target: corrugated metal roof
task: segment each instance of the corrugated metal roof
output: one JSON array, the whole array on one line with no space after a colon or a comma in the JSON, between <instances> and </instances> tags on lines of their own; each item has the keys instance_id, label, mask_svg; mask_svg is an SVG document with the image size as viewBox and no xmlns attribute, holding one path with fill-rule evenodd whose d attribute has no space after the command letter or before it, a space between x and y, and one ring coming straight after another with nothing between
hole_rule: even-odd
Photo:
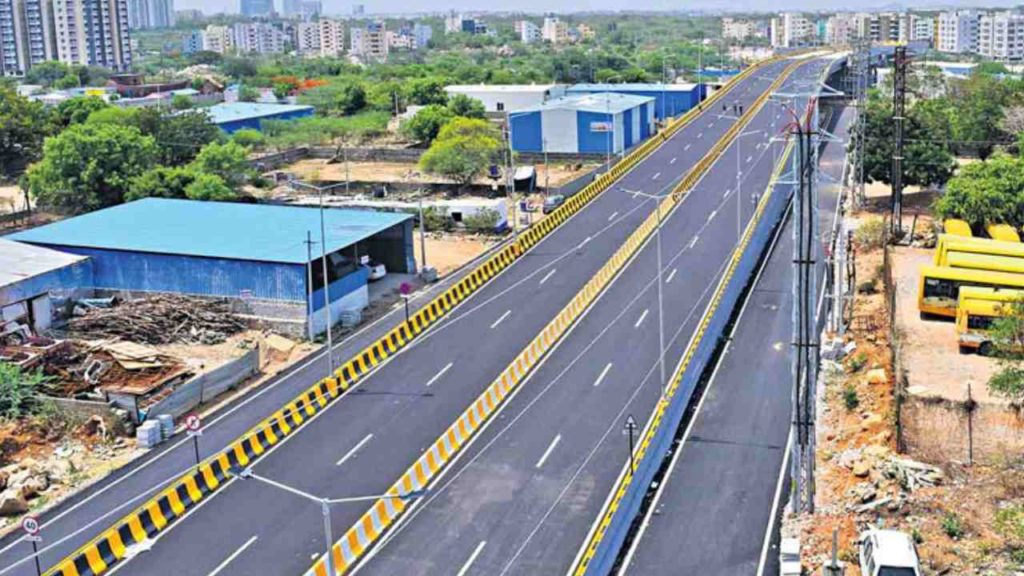
<instances>
[{"instance_id":1,"label":"corrugated metal roof","mask_svg":"<svg viewBox=\"0 0 1024 576\"><path fill-rule=\"evenodd\" d=\"M69 254L50 249L0 238L0 287L8 286L45 273L65 267L88 258Z\"/></svg>"},{"instance_id":2,"label":"corrugated metal roof","mask_svg":"<svg viewBox=\"0 0 1024 576\"><path fill-rule=\"evenodd\" d=\"M647 92L658 92L662 91L675 92L690 92L696 88L696 84L670 84L648 83L621 83L617 84L611 83L583 83L574 85L568 88L567 92L571 93L576 92L593 92L597 91L620 92L628 91Z\"/></svg>"},{"instance_id":3,"label":"corrugated metal roof","mask_svg":"<svg viewBox=\"0 0 1024 576\"><path fill-rule=\"evenodd\" d=\"M221 103L205 109L210 115L211 121L215 124L219 124L249 119L269 117L292 112L307 111L312 112L313 107L306 105L273 104L245 102L235 102L231 103Z\"/></svg>"},{"instance_id":4,"label":"corrugated metal roof","mask_svg":"<svg viewBox=\"0 0 1024 576\"><path fill-rule=\"evenodd\" d=\"M319 210L314 207L307 207L147 198L13 234L9 239L52 246L66 246L257 261L303 264L307 262L306 231L311 233L314 241L319 242L320 234ZM332 252L349 246L412 217L406 214L328 208L324 210L328 252ZM317 243L313 253L320 251Z\"/></svg>"},{"instance_id":5,"label":"corrugated metal roof","mask_svg":"<svg viewBox=\"0 0 1024 576\"><path fill-rule=\"evenodd\" d=\"M566 86L562 84L476 84L474 85L450 85L445 87L445 91L458 93L469 92L483 92L504 93L509 92L540 93L560 87Z\"/></svg>"},{"instance_id":6,"label":"corrugated metal roof","mask_svg":"<svg viewBox=\"0 0 1024 576\"><path fill-rule=\"evenodd\" d=\"M593 94L583 94L568 96L552 99L542 104L517 111L513 115L544 110L567 109L586 112L607 113L616 114L639 106L642 104L656 101L652 97L615 93L595 93Z\"/></svg>"}]
</instances>

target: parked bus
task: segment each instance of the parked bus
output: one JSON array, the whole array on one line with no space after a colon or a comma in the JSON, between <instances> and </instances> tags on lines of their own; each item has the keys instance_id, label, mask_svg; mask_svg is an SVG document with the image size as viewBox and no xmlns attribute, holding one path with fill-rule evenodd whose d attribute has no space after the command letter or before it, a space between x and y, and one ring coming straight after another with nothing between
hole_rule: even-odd
<instances>
[{"instance_id":1,"label":"parked bus","mask_svg":"<svg viewBox=\"0 0 1024 576\"><path fill-rule=\"evenodd\" d=\"M1020 237L1017 231L1011 226L1007 224L989 224L987 227L987 232L990 238L994 240L1009 242L1020 243Z\"/></svg>"},{"instance_id":2,"label":"parked bus","mask_svg":"<svg viewBox=\"0 0 1024 576\"><path fill-rule=\"evenodd\" d=\"M943 224L944 230L946 234L961 237L974 237L970 226L966 221L959 219L946 219Z\"/></svg>"},{"instance_id":3,"label":"parked bus","mask_svg":"<svg viewBox=\"0 0 1024 576\"><path fill-rule=\"evenodd\" d=\"M974 351L984 356L990 356L993 350L993 343L989 331L994 320L1012 313L1013 302L1024 299L1024 290L986 288L965 286L959 291L956 321L956 328L960 352Z\"/></svg>"},{"instance_id":4,"label":"parked bus","mask_svg":"<svg viewBox=\"0 0 1024 576\"><path fill-rule=\"evenodd\" d=\"M951 268L958 268L1018 274L1024 274L1024 257L1019 258L1007 256L998 256L976 253L954 251L948 253L944 265Z\"/></svg>"},{"instance_id":5,"label":"parked bus","mask_svg":"<svg viewBox=\"0 0 1024 576\"><path fill-rule=\"evenodd\" d=\"M1024 243L1007 242L982 238L967 238L945 234L939 236L936 246L933 261L936 266L947 266L947 257L950 252L957 252L1017 258L1024 259Z\"/></svg>"},{"instance_id":6,"label":"parked bus","mask_svg":"<svg viewBox=\"0 0 1024 576\"><path fill-rule=\"evenodd\" d=\"M960 288L966 286L1013 289L1024 289L1024 274L1017 274L960 268L932 266L923 266L920 271L918 296L919 310L922 314L933 314L955 318Z\"/></svg>"}]
</instances>

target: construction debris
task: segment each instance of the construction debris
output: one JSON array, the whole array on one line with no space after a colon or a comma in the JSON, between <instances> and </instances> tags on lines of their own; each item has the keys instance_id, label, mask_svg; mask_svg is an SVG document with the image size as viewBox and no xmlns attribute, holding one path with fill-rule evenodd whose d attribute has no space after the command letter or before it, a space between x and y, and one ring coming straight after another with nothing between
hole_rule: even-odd
<instances>
[{"instance_id":1,"label":"construction debris","mask_svg":"<svg viewBox=\"0 0 1024 576\"><path fill-rule=\"evenodd\" d=\"M890 457L884 472L887 477L894 479L907 491L912 492L918 488L925 486L932 487L942 483L944 476L942 471L936 467L928 465L906 458Z\"/></svg>"},{"instance_id":2,"label":"construction debris","mask_svg":"<svg viewBox=\"0 0 1024 576\"><path fill-rule=\"evenodd\" d=\"M96 308L76 307L75 312L77 316L69 321L68 329L75 337L85 339L120 339L153 345L179 343L219 344L228 337L245 329L245 323L233 314L227 301L196 298L173 295L159 295L124 302L110 308Z\"/></svg>"}]
</instances>

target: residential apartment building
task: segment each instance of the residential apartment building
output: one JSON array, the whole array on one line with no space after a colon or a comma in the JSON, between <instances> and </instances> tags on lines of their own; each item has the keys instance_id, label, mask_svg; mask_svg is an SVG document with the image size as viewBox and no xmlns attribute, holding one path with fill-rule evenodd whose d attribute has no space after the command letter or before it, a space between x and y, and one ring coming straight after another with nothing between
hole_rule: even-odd
<instances>
[{"instance_id":1,"label":"residential apartment building","mask_svg":"<svg viewBox=\"0 0 1024 576\"><path fill-rule=\"evenodd\" d=\"M265 16L271 15L274 11L274 4L273 0L240 0L240 7L239 11L242 16L250 17Z\"/></svg>"},{"instance_id":2,"label":"residential apartment building","mask_svg":"<svg viewBox=\"0 0 1024 576\"><path fill-rule=\"evenodd\" d=\"M140 30L145 29L164 28L173 26L175 22L175 14L172 0L128 0L128 6L129 24L132 29Z\"/></svg>"},{"instance_id":3,"label":"residential apartment building","mask_svg":"<svg viewBox=\"0 0 1024 576\"><path fill-rule=\"evenodd\" d=\"M317 56L321 55L320 28L320 22L299 22L296 28L295 47L298 53L305 56Z\"/></svg>"},{"instance_id":4,"label":"residential apartment building","mask_svg":"<svg viewBox=\"0 0 1024 576\"><path fill-rule=\"evenodd\" d=\"M389 52L389 47L386 27L383 21L369 23L362 27L353 27L350 31L350 50L353 55L367 59L380 60L385 60Z\"/></svg>"},{"instance_id":5,"label":"residential apartment building","mask_svg":"<svg viewBox=\"0 0 1024 576\"><path fill-rule=\"evenodd\" d=\"M935 48L941 52L954 53L976 53L978 49L979 31L981 16L979 12L972 10L959 10L939 13L936 35Z\"/></svg>"},{"instance_id":6,"label":"residential apartment building","mask_svg":"<svg viewBox=\"0 0 1024 576\"><path fill-rule=\"evenodd\" d=\"M729 39L741 41L750 38L758 36L759 30L758 24L754 21L750 20L742 20L726 17L722 18L722 35L724 39Z\"/></svg>"},{"instance_id":7,"label":"residential apartment building","mask_svg":"<svg viewBox=\"0 0 1024 576\"><path fill-rule=\"evenodd\" d=\"M556 16L545 17L542 30L542 37L544 41L554 44L562 44L568 41L568 29L566 23L562 21Z\"/></svg>"},{"instance_id":8,"label":"residential apartment building","mask_svg":"<svg viewBox=\"0 0 1024 576\"><path fill-rule=\"evenodd\" d=\"M847 45L853 42L860 36L858 23L862 21L856 14L840 13L827 18L825 29L825 43L831 45Z\"/></svg>"},{"instance_id":9,"label":"residential apartment building","mask_svg":"<svg viewBox=\"0 0 1024 576\"><path fill-rule=\"evenodd\" d=\"M813 21L798 13L784 13L771 19L771 43L773 47L796 47L809 45L815 43L815 25Z\"/></svg>"},{"instance_id":10,"label":"residential apartment building","mask_svg":"<svg viewBox=\"0 0 1024 576\"><path fill-rule=\"evenodd\" d=\"M935 37L936 18L933 16L909 13L907 20L907 29L906 34L909 41L924 41L933 42Z\"/></svg>"},{"instance_id":11,"label":"residential apartment building","mask_svg":"<svg viewBox=\"0 0 1024 576\"><path fill-rule=\"evenodd\" d=\"M203 33L203 50L223 54L231 52L234 48L234 44L232 31L228 26L212 25L208 25Z\"/></svg>"},{"instance_id":12,"label":"residential apartment building","mask_svg":"<svg viewBox=\"0 0 1024 576\"><path fill-rule=\"evenodd\" d=\"M127 0L52 0L57 59L65 63L101 66L119 71L128 69L132 62Z\"/></svg>"},{"instance_id":13,"label":"residential apartment building","mask_svg":"<svg viewBox=\"0 0 1024 576\"><path fill-rule=\"evenodd\" d=\"M234 47L239 53L271 54L284 52L285 48L286 35L278 28L268 23L262 22L236 23L232 29Z\"/></svg>"},{"instance_id":14,"label":"residential apartment building","mask_svg":"<svg viewBox=\"0 0 1024 576\"><path fill-rule=\"evenodd\" d=\"M58 58L56 49L55 26L52 10L52 0L0 0L0 76L21 76L33 65Z\"/></svg>"},{"instance_id":15,"label":"residential apartment building","mask_svg":"<svg viewBox=\"0 0 1024 576\"><path fill-rule=\"evenodd\" d=\"M199 30L190 30L182 39L182 53L187 55L195 53L203 50L203 33Z\"/></svg>"},{"instance_id":16,"label":"residential apartment building","mask_svg":"<svg viewBox=\"0 0 1024 576\"><path fill-rule=\"evenodd\" d=\"M433 30L430 25L419 23L414 23L412 27L413 49L420 50L427 48L429 43L433 36Z\"/></svg>"},{"instance_id":17,"label":"residential apartment building","mask_svg":"<svg viewBox=\"0 0 1024 576\"><path fill-rule=\"evenodd\" d=\"M1006 11L982 14L979 23L978 53L986 57L1002 61L1018 62L1024 59L1024 14Z\"/></svg>"},{"instance_id":18,"label":"residential apartment building","mask_svg":"<svg viewBox=\"0 0 1024 576\"><path fill-rule=\"evenodd\" d=\"M580 23L576 28L577 33L580 40L585 40L592 39L596 37L596 33L594 29L584 23Z\"/></svg>"},{"instance_id":19,"label":"residential apartment building","mask_svg":"<svg viewBox=\"0 0 1024 576\"><path fill-rule=\"evenodd\" d=\"M525 20L515 22L515 26L521 42L528 44L539 42L543 39L541 28L531 21Z\"/></svg>"},{"instance_id":20,"label":"residential apartment building","mask_svg":"<svg viewBox=\"0 0 1024 576\"><path fill-rule=\"evenodd\" d=\"M343 22L337 20L321 18L318 22L319 28L319 47L321 56L327 56L334 57L342 55L345 51L345 27Z\"/></svg>"}]
</instances>

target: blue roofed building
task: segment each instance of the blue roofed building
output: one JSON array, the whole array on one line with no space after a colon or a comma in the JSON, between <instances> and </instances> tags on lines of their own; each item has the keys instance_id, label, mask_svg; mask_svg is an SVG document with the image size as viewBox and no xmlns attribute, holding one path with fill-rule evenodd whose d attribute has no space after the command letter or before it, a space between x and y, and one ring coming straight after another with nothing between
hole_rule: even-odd
<instances>
[{"instance_id":1,"label":"blue roofed building","mask_svg":"<svg viewBox=\"0 0 1024 576\"><path fill-rule=\"evenodd\" d=\"M49 328L56 315L52 300L77 295L81 288L92 283L92 262L86 257L0 238L0 344L11 338L22 338L27 334L38 333Z\"/></svg>"},{"instance_id":2,"label":"blue roofed building","mask_svg":"<svg viewBox=\"0 0 1024 576\"><path fill-rule=\"evenodd\" d=\"M706 97L705 86L696 84L621 83L623 84L577 84L570 87L566 90L567 95L611 93L654 98L654 115L656 119L661 120L681 115L697 105Z\"/></svg>"},{"instance_id":3,"label":"blue roofed building","mask_svg":"<svg viewBox=\"0 0 1024 576\"><path fill-rule=\"evenodd\" d=\"M172 293L238 299L240 309L255 316L287 321L284 328L297 334L307 333L307 321L317 334L325 329L323 267L320 258L320 210L309 207L213 202L149 198L97 211L14 234L8 238L89 258L92 266L91 289L105 293ZM334 321L342 310L360 310L368 305L368 268L361 263L365 257L385 265L389 272L414 273L416 266L413 254L412 216L404 214L327 208L324 213L328 268L328 292Z\"/></svg>"},{"instance_id":4,"label":"blue roofed building","mask_svg":"<svg viewBox=\"0 0 1024 576\"><path fill-rule=\"evenodd\" d=\"M544 103L509 114L511 147L516 151L539 153L597 154L618 153L633 147L649 137L654 131L654 98L622 94L601 93L597 94L583 94L552 99Z\"/></svg>"},{"instance_id":5,"label":"blue roofed building","mask_svg":"<svg viewBox=\"0 0 1024 576\"><path fill-rule=\"evenodd\" d=\"M267 120L290 120L312 116L314 112L314 107L306 105L276 104L247 102L230 102L215 105L205 109L209 114L212 122L224 131L229 134L241 129L250 129L261 130L263 122Z\"/></svg>"}]
</instances>

